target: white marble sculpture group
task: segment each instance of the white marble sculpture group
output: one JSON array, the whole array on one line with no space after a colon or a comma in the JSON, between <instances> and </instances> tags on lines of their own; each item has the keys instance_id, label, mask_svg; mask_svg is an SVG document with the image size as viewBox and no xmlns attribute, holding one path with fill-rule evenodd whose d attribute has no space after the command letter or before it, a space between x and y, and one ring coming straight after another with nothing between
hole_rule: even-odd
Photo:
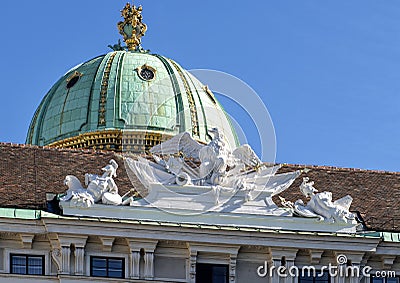
<instances>
[{"instance_id":1,"label":"white marble sculpture group","mask_svg":"<svg viewBox=\"0 0 400 283\"><path fill-rule=\"evenodd\" d=\"M332 203L332 194L328 192L318 193L308 178L304 178L300 188L304 196L311 199L306 205L300 199L294 203L281 199L284 208L279 208L272 202L272 197L287 189L302 172L298 171L281 174L276 174L280 166L273 166L261 162L249 145L243 145L232 151L225 141L222 133L215 128L210 131L214 138L206 145L200 144L187 133L182 133L150 149L152 160L141 157L134 159L129 157L125 158L126 164L149 191L147 203L151 202L170 207L172 204L178 207L196 207L196 204L211 209L219 205L223 195L229 193L225 200L232 212L235 205L239 212L267 215L314 217L329 223L355 223L355 217L349 210L352 200L349 195ZM118 164L112 159L109 164L103 168L104 175L85 174L85 183L88 188L83 188L77 177L70 175L66 176L65 183L68 187L66 194L60 201L69 201L73 206L84 207L90 207L96 203L112 205L122 205L141 206L147 204L142 200L137 201L118 194L118 188L114 180ZM200 188L212 190L210 196L215 199L208 207L200 202L208 202L207 194L203 194L201 198L187 197ZM181 200L176 191L187 193ZM169 188L161 192L160 188ZM223 208L217 211L224 212Z\"/></svg>"},{"instance_id":2,"label":"white marble sculpture group","mask_svg":"<svg viewBox=\"0 0 400 283\"><path fill-rule=\"evenodd\" d=\"M220 186L232 188L245 187L253 185L265 185L266 181L258 180L258 183L254 184L246 183L250 177L254 177L256 174L250 175L248 173L257 169L257 177L259 178L264 175L271 176L271 167L262 164L262 163L249 145L243 145L232 151L225 141L222 133L215 128L208 132L214 135L213 139L206 145L201 144L194 140L187 132L177 135L169 140L154 147L150 150L155 162L149 162L141 157L137 161L131 160L129 161L138 177L146 172L144 183L148 183L149 180L153 182L160 182L167 185L178 184L176 185Z\"/></svg>"}]
</instances>

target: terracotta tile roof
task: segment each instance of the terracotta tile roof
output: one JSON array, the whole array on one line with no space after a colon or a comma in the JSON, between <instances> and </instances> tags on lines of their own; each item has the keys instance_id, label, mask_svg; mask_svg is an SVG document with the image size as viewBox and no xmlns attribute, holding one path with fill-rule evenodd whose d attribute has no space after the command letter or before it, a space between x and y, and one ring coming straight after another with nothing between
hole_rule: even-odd
<instances>
[{"instance_id":1,"label":"terracotta tile roof","mask_svg":"<svg viewBox=\"0 0 400 283\"><path fill-rule=\"evenodd\" d=\"M64 177L68 175L76 175L83 182L85 173L101 174L101 168L108 163L110 159L115 159L119 165L116 182L122 195L133 188L145 194L145 190L141 184L131 172L127 171L122 158L118 153L102 151L59 149L22 145L0 143L0 207L44 209L46 205L46 193L53 193L57 194L65 192L66 188L63 183ZM280 195L288 200L294 201L301 198L305 201L298 189L303 177L307 176L315 183L315 187L320 191L332 191L334 200L349 194L354 198L350 211L359 211L368 229L383 231L400 231L400 172L389 172L318 166L295 165L284 165L278 172L282 173L307 168L311 170L299 177L289 189ZM280 204L279 200L275 199L276 204Z\"/></svg>"},{"instance_id":2,"label":"terracotta tile roof","mask_svg":"<svg viewBox=\"0 0 400 283\"><path fill-rule=\"evenodd\" d=\"M400 172L377 171L347 168L342 168L323 166L291 165L284 165L277 173L287 172L307 168L311 170L306 173L303 173L292 185L289 189L279 195L288 200L294 201L300 198L307 202L300 192L299 187L302 181L302 177L308 176L310 180L315 182L314 187L320 191L332 191L333 201L349 194L353 197L353 201L350 210L359 212L365 223L367 228L372 230L387 231L400 231ZM280 200L274 199L278 205Z\"/></svg>"},{"instance_id":3,"label":"terracotta tile roof","mask_svg":"<svg viewBox=\"0 0 400 283\"><path fill-rule=\"evenodd\" d=\"M35 209L41 209L45 208L46 202L46 193L53 193L57 194L64 193L67 188L63 182L66 175L74 175L79 178L82 184L84 184L84 173L102 174L101 168L108 164L111 159L116 160L119 166L115 180L119 189L120 194L124 194L133 188L139 191L143 192L144 188L132 172L126 171L123 159L118 153L102 151L60 149L24 145L20 145L0 143L0 207L30 208Z\"/></svg>"}]
</instances>

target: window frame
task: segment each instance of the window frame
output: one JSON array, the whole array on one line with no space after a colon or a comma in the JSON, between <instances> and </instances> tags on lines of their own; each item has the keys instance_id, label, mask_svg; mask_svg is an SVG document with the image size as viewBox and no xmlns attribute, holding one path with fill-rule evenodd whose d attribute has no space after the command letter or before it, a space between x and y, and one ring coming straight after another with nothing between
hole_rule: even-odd
<instances>
[{"instance_id":1,"label":"window frame","mask_svg":"<svg viewBox=\"0 0 400 283\"><path fill-rule=\"evenodd\" d=\"M107 278L115 278L122 279L126 278L126 273L125 275L126 270L125 263L126 265L126 261L125 257L106 256L96 255L91 255L89 259L89 274L91 277L95 277L100 278L98 277ZM106 272L106 276L98 276L93 274L93 260L95 259L105 259L106 261L106 268L105 266ZM109 260L121 260L122 264L121 265L121 277L110 276L109 273Z\"/></svg>"},{"instance_id":2,"label":"window frame","mask_svg":"<svg viewBox=\"0 0 400 283\"><path fill-rule=\"evenodd\" d=\"M46 263L45 256L43 255L35 254L15 253L10 253L9 256L9 273L12 274L26 275L35 276L42 276L46 275ZM19 273L13 272L13 257L25 257L26 262L25 265L26 269L26 273ZM41 264L42 270L41 274L35 274L29 273L29 260L30 256L32 258L41 258Z\"/></svg>"}]
</instances>

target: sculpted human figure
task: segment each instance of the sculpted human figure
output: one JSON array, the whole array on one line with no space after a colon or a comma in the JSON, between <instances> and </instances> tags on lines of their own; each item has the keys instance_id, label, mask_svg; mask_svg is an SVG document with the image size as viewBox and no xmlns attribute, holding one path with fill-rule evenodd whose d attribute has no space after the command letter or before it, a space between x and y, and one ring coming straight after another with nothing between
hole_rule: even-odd
<instances>
[{"instance_id":1,"label":"sculpted human figure","mask_svg":"<svg viewBox=\"0 0 400 283\"><path fill-rule=\"evenodd\" d=\"M212 128L209 132L215 135L208 145L202 148L199 153L199 158L201 162L200 169L200 174L202 178L204 178L214 185L218 185L222 183L226 174L226 173L230 151L224 140L223 134L219 132L218 128Z\"/></svg>"},{"instance_id":2,"label":"sculpted human figure","mask_svg":"<svg viewBox=\"0 0 400 283\"><path fill-rule=\"evenodd\" d=\"M318 217L322 220L329 222L338 222L351 223L355 222L355 217L353 213L349 212L349 208L353 199L349 196L347 196L334 202L332 200L332 192L325 192L317 193L318 191L313 186L315 182L309 182L309 177L304 177L300 189L304 196L310 199L306 206L302 200L297 200L294 205L294 212L301 216L308 217Z\"/></svg>"},{"instance_id":3,"label":"sculpted human figure","mask_svg":"<svg viewBox=\"0 0 400 283\"><path fill-rule=\"evenodd\" d=\"M63 201L71 200L75 205L79 206L90 207L91 205L100 201L104 204L109 204L118 205L122 203L122 197L118 193L118 188L113 178L117 176L116 172L118 165L116 161L112 159L109 164L101 169L105 172L100 176L95 174L85 174L85 183L87 187L86 189L83 188L79 180L74 176L70 175L66 177L64 183L68 186L67 195L60 199Z\"/></svg>"}]
</instances>

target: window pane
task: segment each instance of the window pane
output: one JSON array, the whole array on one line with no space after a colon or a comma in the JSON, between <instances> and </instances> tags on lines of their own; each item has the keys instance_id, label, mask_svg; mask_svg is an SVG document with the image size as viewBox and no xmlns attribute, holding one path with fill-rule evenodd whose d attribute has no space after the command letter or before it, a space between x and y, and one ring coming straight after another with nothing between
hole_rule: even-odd
<instances>
[{"instance_id":1,"label":"window pane","mask_svg":"<svg viewBox=\"0 0 400 283\"><path fill-rule=\"evenodd\" d=\"M43 258L41 257L35 257L29 256L28 259L28 265L37 266L42 266L42 262Z\"/></svg>"},{"instance_id":2,"label":"window pane","mask_svg":"<svg viewBox=\"0 0 400 283\"><path fill-rule=\"evenodd\" d=\"M33 275L40 275L44 274L43 269L43 257L28 256L28 274Z\"/></svg>"},{"instance_id":3,"label":"window pane","mask_svg":"<svg viewBox=\"0 0 400 283\"><path fill-rule=\"evenodd\" d=\"M213 266L212 283L226 283L228 278L227 273L227 269L229 269L225 266Z\"/></svg>"},{"instance_id":4,"label":"window pane","mask_svg":"<svg viewBox=\"0 0 400 283\"><path fill-rule=\"evenodd\" d=\"M12 264L21 265L26 265L26 257L24 256L19 256L13 255L12 258Z\"/></svg>"},{"instance_id":5,"label":"window pane","mask_svg":"<svg viewBox=\"0 0 400 283\"><path fill-rule=\"evenodd\" d=\"M106 270L107 264L107 260L104 258L100 258L92 257L91 260L91 274L92 276L103 277L107 277L107 268Z\"/></svg>"},{"instance_id":6,"label":"window pane","mask_svg":"<svg viewBox=\"0 0 400 283\"><path fill-rule=\"evenodd\" d=\"M106 261L108 261L104 258L92 258L92 266L98 268L104 268L105 270L106 266Z\"/></svg>"},{"instance_id":7,"label":"window pane","mask_svg":"<svg viewBox=\"0 0 400 283\"><path fill-rule=\"evenodd\" d=\"M384 278L376 277L372 277L372 283L384 283Z\"/></svg>"},{"instance_id":8,"label":"window pane","mask_svg":"<svg viewBox=\"0 0 400 283\"><path fill-rule=\"evenodd\" d=\"M92 276L103 277L107 277L107 273L105 268L103 269L96 268L92 268Z\"/></svg>"},{"instance_id":9,"label":"window pane","mask_svg":"<svg viewBox=\"0 0 400 283\"><path fill-rule=\"evenodd\" d=\"M12 266L12 273L17 274L26 274L26 266Z\"/></svg>"},{"instance_id":10,"label":"window pane","mask_svg":"<svg viewBox=\"0 0 400 283\"><path fill-rule=\"evenodd\" d=\"M108 262L108 275L109 277L113 277L122 278L123 276L123 271L122 273L123 267L123 260L121 259L109 259Z\"/></svg>"},{"instance_id":11,"label":"window pane","mask_svg":"<svg viewBox=\"0 0 400 283\"><path fill-rule=\"evenodd\" d=\"M119 259L109 259L108 264L108 275L109 277L113 277L122 278L123 276L123 271L122 273L123 267L123 260Z\"/></svg>"},{"instance_id":12,"label":"window pane","mask_svg":"<svg viewBox=\"0 0 400 283\"><path fill-rule=\"evenodd\" d=\"M108 276L110 277L119 278L123 278L122 270L110 269L109 268L109 272Z\"/></svg>"},{"instance_id":13,"label":"window pane","mask_svg":"<svg viewBox=\"0 0 400 283\"><path fill-rule=\"evenodd\" d=\"M12 255L11 258L11 273L20 274L25 274L27 273L26 268L26 257L24 256L20 256Z\"/></svg>"},{"instance_id":14,"label":"window pane","mask_svg":"<svg viewBox=\"0 0 400 283\"><path fill-rule=\"evenodd\" d=\"M399 283L399 278L395 277L391 278L387 278L387 283Z\"/></svg>"},{"instance_id":15,"label":"window pane","mask_svg":"<svg viewBox=\"0 0 400 283\"><path fill-rule=\"evenodd\" d=\"M122 260L118 259L109 259L109 262L108 267L111 269L122 269Z\"/></svg>"},{"instance_id":16,"label":"window pane","mask_svg":"<svg viewBox=\"0 0 400 283\"><path fill-rule=\"evenodd\" d=\"M28 266L28 274L33 275L42 275L43 273L43 271L42 266Z\"/></svg>"}]
</instances>

